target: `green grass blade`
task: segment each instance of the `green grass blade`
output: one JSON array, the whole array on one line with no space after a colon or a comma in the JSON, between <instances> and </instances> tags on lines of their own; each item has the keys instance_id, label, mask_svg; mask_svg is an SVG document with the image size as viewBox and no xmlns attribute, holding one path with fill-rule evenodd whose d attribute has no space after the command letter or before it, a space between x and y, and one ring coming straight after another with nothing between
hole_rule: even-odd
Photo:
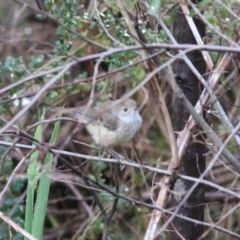
<instances>
[{"instance_id":1,"label":"green grass blade","mask_svg":"<svg viewBox=\"0 0 240 240\"><path fill-rule=\"evenodd\" d=\"M50 179L49 175L52 171L53 154L48 152L45 158L44 166L41 179L40 178L39 186L37 192L37 196L34 213L32 229L32 233L37 239L41 240L43 235L43 231L45 218L47 207L49 192L51 179ZM50 143L55 143L57 139L58 129L59 131L60 122L58 121L55 125L55 127L51 138Z\"/></svg>"},{"instance_id":2,"label":"green grass blade","mask_svg":"<svg viewBox=\"0 0 240 240\"><path fill-rule=\"evenodd\" d=\"M32 153L27 171L28 182L27 189L26 205L25 216L25 220L24 224L25 226L25 230L30 233L32 232L33 209L34 199L34 192L36 187L38 175L39 175L39 172L37 168L37 161L39 153L38 149ZM40 141L41 141L42 137L42 133L43 129L42 130L42 125L39 125L36 130L34 137L36 139ZM45 113L44 111L42 117L41 115L41 120L45 119L44 118ZM36 145L35 143L34 146ZM27 239L26 237L25 240Z\"/></svg>"}]
</instances>

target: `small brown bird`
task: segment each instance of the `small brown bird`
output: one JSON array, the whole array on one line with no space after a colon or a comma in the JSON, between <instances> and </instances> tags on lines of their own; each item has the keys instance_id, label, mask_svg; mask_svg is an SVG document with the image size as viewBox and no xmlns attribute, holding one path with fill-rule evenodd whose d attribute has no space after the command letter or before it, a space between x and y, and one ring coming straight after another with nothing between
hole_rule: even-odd
<instances>
[{"instance_id":1,"label":"small brown bird","mask_svg":"<svg viewBox=\"0 0 240 240\"><path fill-rule=\"evenodd\" d=\"M96 143L103 146L117 145L128 141L132 139L136 133L140 129L142 122L142 117L140 116L135 100L129 99L123 101L119 99L114 101L109 101L102 103L97 106L91 107L87 110L86 107L81 107L68 109L62 108L58 108L58 111L65 113L71 113L77 118L79 122L85 123L88 131Z\"/></svg>"}]
</instances>

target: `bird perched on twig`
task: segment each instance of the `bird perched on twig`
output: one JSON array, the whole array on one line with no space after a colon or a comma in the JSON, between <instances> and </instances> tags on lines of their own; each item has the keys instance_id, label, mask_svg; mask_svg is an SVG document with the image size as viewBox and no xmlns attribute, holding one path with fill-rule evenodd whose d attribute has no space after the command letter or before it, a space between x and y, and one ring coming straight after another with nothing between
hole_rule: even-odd
<instances>
[{"instance_id":1,"label":"bird perched on twig","mask_svg":"<svg viewBox=\"0 0 240 240\"><path fill-rule=\"evenodd\" d=\"M78 121L85 124L88 131L96 143L102 146L106 146L117 145L128 141L132 139L136 133L140 129L142 122L142 118L139 113L136 102L132 99L128 99L124 101L119 99L114 101L109 101L101 103L98 106L94 106L87 109L86 107L68 108L56 108L58 112L65 113L69 113L75 116Z\"/></svg>"}]
</instances>

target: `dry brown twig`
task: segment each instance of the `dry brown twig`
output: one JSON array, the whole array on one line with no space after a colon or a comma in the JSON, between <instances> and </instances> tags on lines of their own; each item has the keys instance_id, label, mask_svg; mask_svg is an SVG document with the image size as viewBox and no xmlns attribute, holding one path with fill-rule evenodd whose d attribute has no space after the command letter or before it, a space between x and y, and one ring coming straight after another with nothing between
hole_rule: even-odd
<instances>
[{"instance_id":1,"label":"dry brown twig","mask_svg":"<svg viewBox=\"0 0 240 240\"><path fill-rule=\"evenodd\" d=\"M30 240L38 240L22 228L17 224L14 222L7 216L1 212L0 213L0 218L6 223L12 227L18 232L22 234L24 236Z\"/></svg>"},{"instance_id":2,"label":"dry brown twig","mask_svg":"<svg viewBox=\"0 0 240 240\"><path fill-rule=\"evenodd\" d=\"M49 148L55 154L60 154L66 156L79 158L80 159L84 159L88 161L102 161L108 163L119 163L119 159L109 158L100 157L96 156L82 154L66 151ZM187 180L204 184L225 193L237 198L238 199L240 199L240 195L234 191L231 190L220 186L219 185L209 181L205 180L200 180L196 178L183 175L178 175L179 178ZM159 173L159 174L171 176L171 173L166 170L163 170L156 167L150 167L150 166L137 163L129 159L121 159L120 162L123 165L136 168L141 168L155 173ZM15 144L14 147L18 148L29 149L29 150L34 148L34 146L27 145L21 144ZM7 146L12 146L13 144L8 142L0 141L0 145Z\"/></svg>"}]
</instances>

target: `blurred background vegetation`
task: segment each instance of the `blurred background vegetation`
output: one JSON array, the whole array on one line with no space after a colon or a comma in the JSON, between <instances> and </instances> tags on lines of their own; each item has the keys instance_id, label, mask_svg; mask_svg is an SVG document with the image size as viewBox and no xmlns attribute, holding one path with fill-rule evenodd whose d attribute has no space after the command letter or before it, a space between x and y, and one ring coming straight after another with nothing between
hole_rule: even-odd
<instances>
[{"instance_id":1,"label":"blurred background vegetation","mask_svg":"<svg viewBox=\"0 0 240 240\"><path fill-rule=\"evenodd\" d=\"M142 50L125 51L123 47L140 44L133 32L130 20L137 20L138 26L149 43L170 43L168 36L147 10L147 7L159 8L162 19L171 31L175 13L177 1L129 1L101 0L97 1L83 0L44 0L44 6L33 1L1 1L0 19L0 90L9 86L8 91L0 92L0 124L2 128L26 106L31 102L45 84L53 78L69 63L73 63L31 106L6 133L0 136L0 140L9 143L32 145L31 141L25 136L17 134L19 130L34 137L36 130L35 123L39 122L45 107L45 119L53 120L43 124L41 142L50 142L57 114L51 111L51 107L71 107L84 106L88 101L94 87L94 103L120 98L141 83L149 71L142 60ZM104 228L101 213L85 183L77 174L59 160L55 160L53 166L53 171L49 173L51 184L44 228L43 239L83 240L101 239ZM159 104L151 99L151 93L147 84L132 95L140 107L144 125L131 142L114 147L114 150L125 158L143 164L166 170L171 156L168 137L162 113L159 109ZM142 239L147 226L151 210L145 207L120 198L109 227L109 239ZM152 172L127 166L120 170L119 177L120 194L145 203L152 203L159 186L151 187L162 177ZM62 121L58 132L57 145L61 150L93 156L99 156L99 150L94 148L94 144L85 129L76 130L77 123L69 121ZM208 22L230 39L235 40L234 30L238 19L231 12L231 6L236 1L202 1L199 7ZM27 183L26 165L14 178L2 205L1 210L20 226L24 227L25 206ZM218 92L221 96L221 102L233 123L239 122L239 75L237 61L230 64L220 83ZM92 161L77 157L63 156L75 169L80 168L84 174L114 191L115 185L112 165L101 161ZM0 190L4 188L9 176L23 157L28 153L29 149L13 148L0 143L1 167ZM213 223L218 220L240 200L234 199L226 204L226 196L211 199L212 189L207 188L206 211L206 221ZM227 188L238 190L239 177L220 164L216 164L206 178ZM214 129L224 140L228 133L220 118L214 115L214 109L209 109L208 118ZM5 223L0 220L0 239L23 239L22 235L14 230ZM239 233L238 209L225 218L221 226ZM108 212L111 208L114 198L111 194L99 189L95 189L103 206ZM206 44L225 45L226 41L217 35L212 28L207 27ZM173 107L170 88L163 77L161 85L170 113ZM97 68L98 58L94 56L111 48L123 48L117 53L104 57ZM206 239L226 239L226 235L212 230ZM168 51L158 56L163 64L173 57ZM230 142L230 149L239 159L239 150L234 142ZM213 60L216 65L223 53L210 53ZM210 146L209 161L215 150ZM38 162L37 168L41 169L42 162ZM226 4L229 8L224 8L222 4ZM93 86L93 78L97 83ZM92 58L83 58L87 56L93 56ZM19 85L13 85L23 80ZM83 60L77 62L78 57ZM123 13L127 13L128 19Z\"/></svg>"}]
</instances>

